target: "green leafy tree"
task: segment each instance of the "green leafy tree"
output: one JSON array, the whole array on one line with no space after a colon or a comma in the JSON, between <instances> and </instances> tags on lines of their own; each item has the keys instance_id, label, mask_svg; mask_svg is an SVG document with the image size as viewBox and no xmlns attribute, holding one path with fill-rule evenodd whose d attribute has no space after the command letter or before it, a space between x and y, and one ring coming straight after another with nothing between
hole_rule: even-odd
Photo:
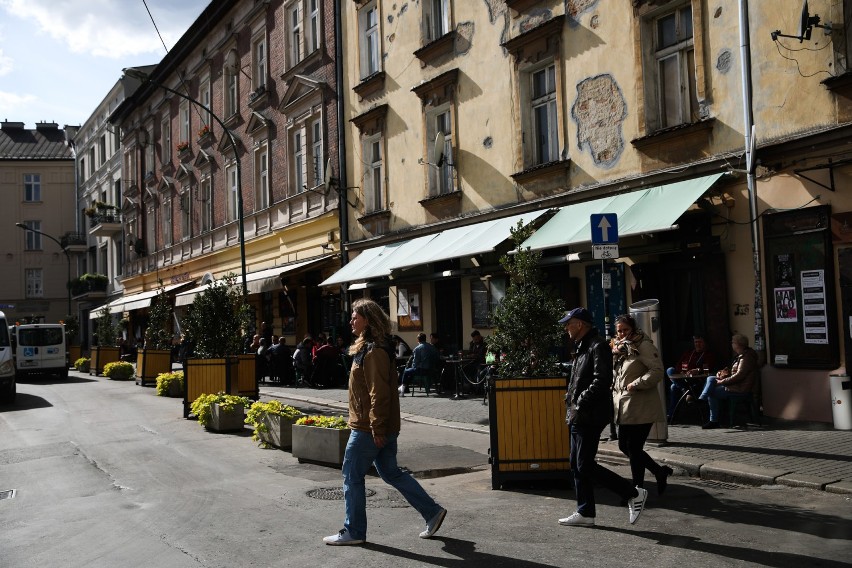
<instances>
[{"instance_id":1,"label":"green leafy tree","mask_svg":"<svg viewBox=\"0 0 852 568\"><path fill-rule=\"evenodd\" d=\"M67 344L71 345L76 339L79 333L79 321L76 316L72 315L68 315L64 320L66 339Z\"/></svg>"},{"instance_id":2,"label":"green leafy tree","mask_svg":"<svg viewBox=\"0 0 852 568\"><path fill-rule=\"evenodd\" d=\"M218 280L211 281L206 288L195 299L189 309L184 325L185 335L193 347L195 356L201 358L218 358L235 356L241 352L243 331L249 326L250 308L245 302L241 288L237 283L236 275L231 273Z\"/></svg>"},{"instance_id":3,"label":"green leafy tree","mask_svg":"<svg viewBox=\"0 0 852 568\"><path fill-rule=\"evenodd\" d=\"M115 347L119 344L117 340L118 334L118 326L108 306L106 306L100 309L98 318L96 319L97 325L98 345L105 347Z\"/></svg>"},{"instance_id":4,"label":"green leafy tree","mask_svg":"<svg viewBox=\"0 0 852 568\"><path fill-rule=\"evenodd\" d=\"M170 321L172 317L172 304L160 280L158 292L151 304L149 311L148 325L144 333L146 349L167 350L171 348L172 333L169 329Z\"/></svg>"},{"instance_id":5,"label":"green leafy tree","mask_svg":"<svg viewBox=\"0 0 852 568\"><path fill-rule=\"evenodd\" d=\"M511 237L515 244L514 253L501 256L500 263L509 276L510 282L504 298L491 315L495 331L486 340L489 349L502 354L499 364L499 374L504 377L542 375L556 373L557 359L548 351L563 340L563 327L557 322L565 311L562 302L549 287L543 285L543 275L538 266L542 252L522 248L521 244L533 234L532 225L525 226L520 222L511 231Z\"/></svg>"}]
</instances>

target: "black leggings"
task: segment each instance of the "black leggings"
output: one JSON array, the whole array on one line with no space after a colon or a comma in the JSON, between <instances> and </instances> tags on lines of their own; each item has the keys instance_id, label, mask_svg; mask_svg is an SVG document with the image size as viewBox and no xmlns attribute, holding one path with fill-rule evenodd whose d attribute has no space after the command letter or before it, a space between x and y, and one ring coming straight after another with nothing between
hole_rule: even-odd
<instances>
[{"instance_id":1,"label":"black leggings","mask_svg":"<svg viewBox=\"0 0 852 568\"><path fill-rule=\"evenodd\" d=\"M661 472L661 466L654 461L644 450L644 446L651 429L652 423L645 424L620 424L618 430L618 442L619 448L629 459L633 484L643 488L645 468L657 477Z\"/></svg>"}]
</instances>

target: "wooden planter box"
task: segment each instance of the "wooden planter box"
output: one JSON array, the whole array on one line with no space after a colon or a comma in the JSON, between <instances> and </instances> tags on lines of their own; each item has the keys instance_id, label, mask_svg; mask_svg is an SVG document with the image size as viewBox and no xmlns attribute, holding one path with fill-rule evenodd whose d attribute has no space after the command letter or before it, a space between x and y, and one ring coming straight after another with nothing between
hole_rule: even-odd
<instances>
[{"instance_id":1,"label":"wooden planter box","mask_svg":"<svg viewBox=\"0 0 852 568\"><path fill-rule=\"evenodd\" d=\"M136 383L142 386L149 384L156 384L156 378L159 374L171 372L171 350L163 350L143 349L138 354L136 368Z\"/></svg>"},{"instance_id":2,"label":"wooden planter box","mask_svg":"<svg viewBox=\"0 0 852 568\"><path fill-rule=\"evenodd\" d=\"M274 414L268 414L263 417L263 422L268 431L257 431L258 436L263 442L281 449L287 450L291 449L293 445L292 438L292 430L296 418L287 418Z\"/></svg>"},{"instance_id":3,"label":"wooden planter box","mask_svg":"<svg viewBox=\"0 0 852 568\"><path fill-rule=\"evenodd\" d=\"M227 411L223 410L219 404L213 404L211 408L211 417L209 422L206 427L208 430L218 432L234 432L243 430L245 427L245 410L243 405L237 405L231 410Z\"/></svg>"},{"instance_id":4,"label":"wooden planter box","mask_svg":"<svg viewBox=\"0 0 852 568\"><path fill-rule=\"evenodd\" d=\"M258 400L259 396L258 383L256 373L256 354L242 354L237 356L239 361L238 374L238 390L240 396L245 396L254 400Z\"/></svg>"},{"instance_id":5,"label":"wooden planter box","mask_svg":"<svg viewBox=\"0 0 852 568\"><path fill-rule=\"evenodd\" d=\"M111 362L115 362L119 361L119 347L95 346L97 347L92 348L92 354L90 364L90 375L102 375L105 365Z\"/></svg>"},{"instance_id":6,"label":"wooden planter box","mask_svg":"<svg viewBox=\"0 0 852 568\"><path fill-rule=\"evenodd\" d=\"M68 349L68 361L69 367L73 367L75 362L81 357L81 345L69 345L67 349Z\"/></svg>"},{"instance_id":7,"label":"wooden planter box","mask_svg":"<svg viewBox=\"0 0 852 568\"><path fill-rule=\"evenodd\" d=\"M202 394L215 394L221 392L238 395L237 369L239 363L236 357L231 358L209 359L188 359L184 365L184 375L186 387L184 394L184 404L183 415L185 419L189 417L191 404Z\"/></svg>"},{"instance_id":8,"label":"wooden planter box","mask_svg":"<svg viewBox=\"0 0 852 568\"><path fill-rule=\"evenodd\" d=\"M492 489L500 489L505 481L514 480L555 479L573 480L570 464L570 441L569 430L565 420L566 411L564 397L568 384L568 377L535 377L531 378L492 378L489 399L490 458L492 469Z\"/></svg>"},{"instance_id":9,"label":"wooden planter box","mask_svg":"<svg viewBox=\"0 0 852 568\"><path fill-rule=\"evenodd\" d=\"M307 461L340 467L342 466L346 446L349 438L350 430L346 429L341 430L293 424L292 429L292 454L300 462Z\"/></svg>"}]
</instances>

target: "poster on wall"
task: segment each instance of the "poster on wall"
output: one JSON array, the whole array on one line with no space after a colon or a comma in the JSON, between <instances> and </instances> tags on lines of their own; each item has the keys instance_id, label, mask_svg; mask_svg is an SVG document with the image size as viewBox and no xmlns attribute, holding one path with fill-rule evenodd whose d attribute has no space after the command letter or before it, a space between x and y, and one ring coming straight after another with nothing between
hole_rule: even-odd
<instances>
[{"instance_id":1,"label":"poster on wall","mask_svg":"<svg viewBox=\"0 0 852 568\"><path fill-rule=\"evenodd\" d=\"M824 270L809 270L801 272L802 301L804 336L804 343L809 344L828 344L828 326L826 304L826 296L824 274Z\"/></svg>"},{"instance_id":2,"label":"poster on wall","mask_svg":"<svg viewBox=\"0 0 852 568\"><path fill-rule=\"evenodd\" d=\"M399 288L397 291L397 321L399 330L422 331L421 310L420 301L421 293L421 289L419 285L412 285L408 288Z\"/></svg>"},{"instance_id":3,"label":"poster on wall","mask_svg":"<svg viewBox=\"0 0 852 568\"><path fill-rule=\"evenodd\" d=\"M775 255L775 284L776 288L792 287L795 286L794 276L793 255L788 253Z\"/></svg>"},{"instance_id":4,"label":"poster on wall","mask_svg":"<svg viewBox=\"0 0 852 568\"><path fill-rule=\"evenodd\" d=\"M798 317L795 288L791 286L792 287L775 288L774 292L775 300L775 321L781 323L792 323L798 321Z\"/></svg>"}]
</instances>

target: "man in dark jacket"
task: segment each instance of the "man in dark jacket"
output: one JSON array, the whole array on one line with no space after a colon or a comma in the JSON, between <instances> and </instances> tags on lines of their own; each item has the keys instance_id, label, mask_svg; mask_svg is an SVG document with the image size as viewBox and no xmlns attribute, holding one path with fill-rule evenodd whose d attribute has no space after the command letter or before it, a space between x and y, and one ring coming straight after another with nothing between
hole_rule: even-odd
<instances>
[{"instance_id":1,"label":"man in dark jacket","mask_svg":"<svg viewBox=\"0 0 852 568\"><path fill-rule=\"evenodd\" d=\"M571 376L565 399L567 406L566 422L569 426L571 441L571 453L570 460L574 477L577 511L565 518L559 519L559 523L566 526L593 526L596 515L594 493L594 483L599 483L618 494L628 504L630 524L635 523L643 509L647 496L647 489L632 487L631 482L597 463L596 456L602 431L610 423L613 411L611 393L613 378L613 358L611 350L593 326L591 313L584 308L579 307L569 311L560 321L576 348Z\"/></svg>"}]
</instances>

